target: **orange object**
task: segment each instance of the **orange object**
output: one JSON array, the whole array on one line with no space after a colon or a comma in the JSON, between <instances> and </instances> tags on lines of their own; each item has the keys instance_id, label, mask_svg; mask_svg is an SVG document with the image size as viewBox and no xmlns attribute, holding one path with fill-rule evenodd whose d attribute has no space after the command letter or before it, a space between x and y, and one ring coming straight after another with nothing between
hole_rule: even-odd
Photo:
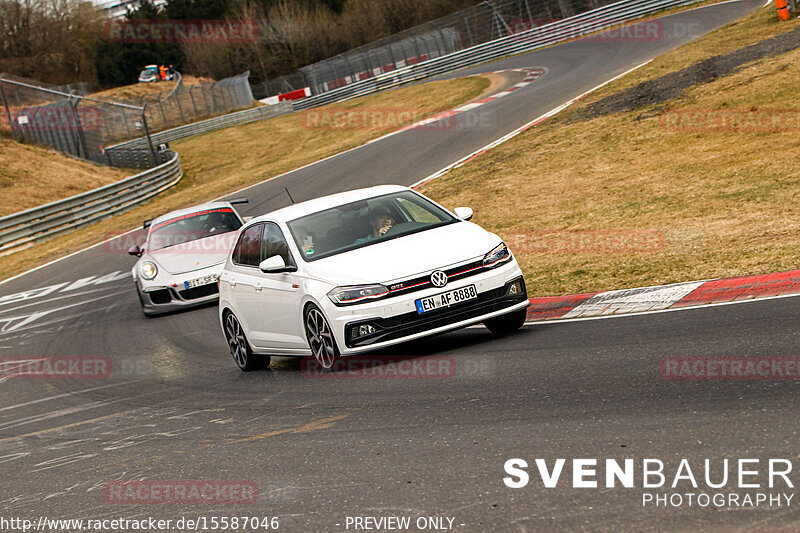
<instances>
[{"instance_id":1,"label":"orange object","mask_svg":"<svg viewBox=\"0 0 800 533\"><path fill-rule=\"evenodd\" d=\"M787 4L787 0L776 0L776 5L778 13L779 18L781 21L785 21L789 20L789 12Z\"/></svg>"},{"instance_id":2,"label":"orange object","mask_svg":"<svg viewBox=\"0 0 800 533\"><path fill-rule=\"evenodd\" d=\"M164 65L160 65L162 66L159 66L159 69L161 80L164 81L166 80L166 75L167 69ZM775 1L779 1L781 0L777 0ZM784 2L787 0L783 0Z\"/></svg>"}]
</instances>

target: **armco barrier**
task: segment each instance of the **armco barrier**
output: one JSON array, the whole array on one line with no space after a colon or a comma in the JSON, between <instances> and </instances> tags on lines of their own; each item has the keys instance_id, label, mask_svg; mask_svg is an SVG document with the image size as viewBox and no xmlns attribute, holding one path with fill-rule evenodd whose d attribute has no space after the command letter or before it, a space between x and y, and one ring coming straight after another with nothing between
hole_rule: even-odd
<instances>
[{"instance_id":1,"label":"armco barrier","mask_svg":"<svg viewBox=\"0 0 800 533\"><path fill-rule=\"evenodd\" d=\"M109 217L141 203L177 183L183 177L178 153L167 152L168 161L156 167L118 182L59 201L0 218L0 254L28 245L35 241L48 239Z\"/></svg>"},{"instance_id":2,"label":"armco barrier","mask_svg":"<svg viewBox=\"0 0 800 533\"><path fill-rule=\"evenodd\" d=\"M158 157L168 156L168 161L154 168L109 185L53 203L0 218L0 256L36 241L49 239L103 219L139 204L177 183L183 176L177 152L158 152ZM164 131L151 135L152 142L156 145L231 126L253 122L293 111L291 102L284 102L271 106L261 106ZM151 155L147 138L139 138L106 148L105 157L116 164L131 167L142 166Z\"/></svg>"},{"instance_id":3,"label":"armco barrier","mask_svg":"<svg viewBox=\"0 0 800 533\"><path fill-rule=\"evenodd\" d=\"M608 28L672 7L693 4L700 0L650 0L640 1L625 0L564 19L442 56L382 74L295 102L295 109L307 109L376 92L407 83L507 56L527 52Z\"/></svg>"},{"instance_id":4,"label":"armco barrier","mask_svg":"<svg viewBox=\"0 0 800 533\"><path fill-rule=\"evenodd\" d=\"M151 138L154 145L171 142L180 139L236 125L240 125L276 116L293 111L292 102L282 102L278 104L267 106L260 106L182 126L152 134ZM120 149L149 149L148 141L144 137L128 141L106 148L106 152Z\"/></svg>"}]
</instances>

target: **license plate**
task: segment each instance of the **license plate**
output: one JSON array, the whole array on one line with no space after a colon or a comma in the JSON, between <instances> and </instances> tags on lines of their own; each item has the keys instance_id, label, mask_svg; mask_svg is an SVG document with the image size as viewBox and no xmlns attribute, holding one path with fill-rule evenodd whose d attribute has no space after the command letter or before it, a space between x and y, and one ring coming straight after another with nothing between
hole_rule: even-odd
<instances>
[{"instance_id":1,"label":"license plate","mask_svg":"<svg viewBox=\"0 0 800 533\"><path fill-rule=\"evenodd\" d=\"M184 282L185 289L188 289L209 284L215 283L218 277L217 275L211 275L205 276L200 278Z\"/></svg>"},{"instance_id":2,"label":"license plate","mask_svg":"<svg viewBox=\"0 0 800 533\"><path fill-rule=\"evenodd\" d=\"M478 297L477 291L474 285L470 285L465 287L459 288L429 297L416 300L415 302L418 313L420 314L474 299Z\"/></svg>"}]
</instances>

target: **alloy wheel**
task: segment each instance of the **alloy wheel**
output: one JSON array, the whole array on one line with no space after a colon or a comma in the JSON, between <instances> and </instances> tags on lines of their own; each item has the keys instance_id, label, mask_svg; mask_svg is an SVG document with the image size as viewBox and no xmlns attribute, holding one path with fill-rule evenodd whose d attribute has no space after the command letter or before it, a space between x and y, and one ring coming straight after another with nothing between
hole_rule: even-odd
<instances>
[{"instance_id":1,"label":"alloy wheel","mask_svg":"<svg viewBox=\"0 0 800 533\"><path fill-rule=\"evenodd\" d=\"M311 308L308 312L306 318L306 329L309 342L313 354L318 363L322 368L329 369L333 366L337 356L335 343L331 329L322 313L317 308Z\"/></svg>"}]
</instances>

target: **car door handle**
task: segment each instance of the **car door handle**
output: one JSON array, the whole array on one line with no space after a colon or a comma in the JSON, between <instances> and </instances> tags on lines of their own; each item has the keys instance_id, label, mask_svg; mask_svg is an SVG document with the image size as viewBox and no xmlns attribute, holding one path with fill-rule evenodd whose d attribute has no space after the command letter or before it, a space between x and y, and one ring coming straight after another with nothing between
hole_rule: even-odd
<instances>
[{"instance_id":1,"label":"car door handle","mask_svg":"<svg viewBox=\"0 0 800 533\"><path fill-rule=\"evenodd\" d=\"M262 284L261 286L260 282L256 282L253 286L256 291L261 291L262 289Z\"/></svg>"},{"instance_id":2,"label":"car door handle","mask_svg":"<svg viewBox=\"0 0 800 533\"><path fill-rule=\"evenodd\" d=\"M237 282L235 278L233 277L231 277L228 279L227 280L231 287L235 287L237 284Z\"/></svg>"}]
</instances>

